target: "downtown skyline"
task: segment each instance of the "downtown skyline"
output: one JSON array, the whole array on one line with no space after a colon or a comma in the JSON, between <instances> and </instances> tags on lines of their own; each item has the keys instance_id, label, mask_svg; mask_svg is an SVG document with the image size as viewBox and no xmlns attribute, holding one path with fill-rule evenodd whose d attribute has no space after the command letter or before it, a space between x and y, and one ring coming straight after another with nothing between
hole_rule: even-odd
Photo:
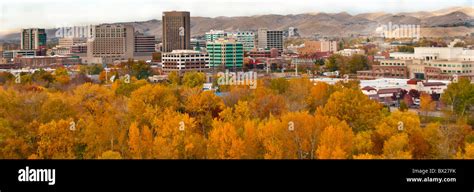
<instances>
[{"instance_id":1,"label":"downtown skyline","mask_svg":"<svg viewBox=\"0 0 474 192\"><path fill-rule=\"evenodd\" d=\"M68 1L48 0L40 3L30 0L21 0L13 2L6 3L4 2L0 3L0 35L11 33L20 29L32 27L49 28L65 26L96 24L112 22L121 22L142 21L154 19L161 19L161 12L168 10L183 10L190 11L192 17L199 16L204 17L235 16L247 16L271 14L285 15L290 14L313 13L323 12L330 13L346 12L353 15L361 13L382 12L392 13L426 11L432 11L457 6L472 6L472 1L468 0L455 0L451 1L443 0L434 0L436 1L422 0L417 2L402 0L386 0L382 1L370 0L363 0L357 4L365 6L353 6L353 4L348 4L342 0L337 0L329 2L313 2L309 5L307 1L301 0L292 1L272 0L264 0L257 2L252 2L248 0L227 0L216 2L208 0L203 1L191 0L162 1L140 0L134 1L124 0L114 1L104 0L97 2L88 0L84 1L72 0ZM38 19L37 15L43 15L42 19Z\"/></svg>"}]
</instances>

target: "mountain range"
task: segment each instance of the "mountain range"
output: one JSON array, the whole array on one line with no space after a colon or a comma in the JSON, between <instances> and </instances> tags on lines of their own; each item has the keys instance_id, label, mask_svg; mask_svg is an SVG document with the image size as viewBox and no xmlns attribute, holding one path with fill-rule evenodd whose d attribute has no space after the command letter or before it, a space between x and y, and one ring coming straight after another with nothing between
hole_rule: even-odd
<instances>
[{"instance_id":1,"label":"mountain range","mask_svg":"<svg viewBox=\"0 0 474 192\"><path fill-rule=\"evenodd\" d=\"M474 33L474 8L470 7L452 7L434 11L404 12L395 14L382 12L364 13L352 15L346 12L334 13L326 13L322 12L312 13L281 15L272 14L268 15L243 16L233 17L191 17L191 29L192 35L202 35L210 29L231 31L242 30L255 30L262 27L277 30L284 30L293 27L298 28L299 35L306 37L315 35L330 36L369 35L375 33L377 27L381 25L396 24L400 24L421 25L421 36L463 36L469 34ZM146 34L161 37L162 31L162 27L161 20L153 19L153 20L134 22L122 22L125 24L130 24L134 26L136 30ZM19 33L14 33L0 37L0 39L8 39L10 40L19 39ZM55 38L54 34L57 29L47 29L48 38Z\"/></svg>"}]
</instances>

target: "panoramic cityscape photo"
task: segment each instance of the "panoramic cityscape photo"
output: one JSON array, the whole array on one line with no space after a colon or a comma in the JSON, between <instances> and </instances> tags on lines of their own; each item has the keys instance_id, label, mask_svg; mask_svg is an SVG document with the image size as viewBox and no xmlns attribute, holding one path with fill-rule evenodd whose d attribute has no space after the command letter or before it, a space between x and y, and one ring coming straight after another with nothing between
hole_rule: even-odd
<instances>
[{"instance_id":1,"label":"panoramic cityscape photo","mask_svg":"<svg viewBox=\"0 0 474 192\"><path fill-rule=\"evenodd\" d=\"M129 15L121 20L105 18L93 19L96 15L76 19L70 12L60 11L53 15L64 14L64 20L69 19L71 25L63 26L53 20L38 21L14 17L18 11L30 16L42 12L47 18L54 7L29 12L27 7L3 5L1 46L0 101L0 158L13 159L95 159L99 158L154 159L408 159L474 158L473 106L474 102L474 33L473 6L442 6L436 10L412 9L406 10L401 6L385 11L384 8L355 10L338 7L321 7L310 12L271 14L249 10L246 16L227 16L224 12L210 13L194 8L200 1L194 1L188 10L166 10L146 16L154 19L141 21Z\"/></svg>"},{"instance_id":2,"label":"panoramic cityscape photo","mask_svg":"<svg viewBox=\"0 0 474 192\"><path fill-rule=\"evenodd\" d=\"M472 0L372 0L346 1L223 0L219 1L203 0L100 0L47 0L43 1L17 0L0 2L0 159L14 160L65 159L85 160L134 159L298 159L328 160L341 159L357 160L415 159L419 160L474 159L474 4ZM22 169L16 172L19 182L31 182L35 169L22 164ZM410 169L410 174L440 173L457 173L446 165L435 169ZM421 182L456 183L454 178L430 178ZM44 179L56 175L54 171L44 172ZM55 185L55 179L44 182Z\"/></svg>"}]
</instances>

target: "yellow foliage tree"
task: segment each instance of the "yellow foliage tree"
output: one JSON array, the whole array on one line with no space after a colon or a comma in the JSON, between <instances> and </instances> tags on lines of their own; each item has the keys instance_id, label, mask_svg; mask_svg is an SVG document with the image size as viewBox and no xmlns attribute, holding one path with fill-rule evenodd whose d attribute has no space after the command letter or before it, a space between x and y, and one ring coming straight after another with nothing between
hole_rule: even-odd
<instances>
[{"instance_id":1,"label":"yellow foliage tree","mask_svg":"<svg viewBox=\"0 0 474 192\"><path fill-rule=\"evenodd\" d=\"M200 135L195 123L195 120L186 114L181 114L168 109L161 115L163 116L154 120L153 127L154 131L156 134L153 145L153 157L161 159L191 159L206 158L206 142L204 137Z\"/></svg>"},{"instance_id":2,"label":"yellow foliage tree","mask_svg":"<svg viewBox=\"0 0 474 192\"><path fill-rule=\"evenodd\" d=\"M436 106L436 103L432 100L431 95L424 93L423 92L420 96L420 110L425 118L428 114L430 112L434 110Z\"/></svg>"},{"instance_id":3,"label":"yellow foliage tree","mask_svg":"<svg viewBox=\"0 0 474 192\"><path fill-rule=\"evenodd\" d=\"M384 143L383 152L383 157L387 159L411 159L411 152L409 151L408 142L408 134L404 133L400 133L393 136Z\"/></svg>"},{"instance_id":4,"label":"yellow foliage tree","mask_svg":"<svg viewBox=\"0 0 474 192\"><path fill-rule=\"evenodd\" d=\"M330 85L324 82L318 82L317 84L312 87L311 88L310 93L306 100L307 105L310 112L315 112L318 106L319 107L324 106L327 102L332 92L332 89Z\"/></svg>"},{"instance_id":5,"label":"yellow foliage tree","mask_svg":"<svg viewBox=\"0 0 474 192\"><path fill-rule=\"evenodd\" d=\"M142 158L141 151L142 148L141 143L140 133L136 123L132 123L129 130L129 138L128 142L130 149L130 153L133 159L140 159Z\"/></svg>"},{"instance_id":6,"label":"yellow foliage tree","mask_svg":"<svg viewBox=\"0 0 474 192\"><path fill-rule=\"evenodd\" d=\"M373 153L373 148L374 144L372 140L372 132L374 131L363 131L356 134L354 140L354 154L361 154L361 155L365 154L369 154Z\"/></svg>"},{"instance_id":7,"label":"yellow foliage tree","mask_svg":"<svg viewBox=\"0 0 474 192\"><path fill-rule=\"evenodd\" d=\"M222 122L215 120L213 123L213 128L209 134L208 145L208 157L212 159L239 159L245 156L245 148L244 141L238 136L234 126L230 123Z\"/></svg>"},{"instance_id":8,"label":"yellow foliage tree","mask_svg":"<svg viewBox=\"0 0 474 192\"><path fill-rule=\"evenodd\" d=\"M383 148L384 142L388 140L391 137L401 132L405 132L410 136L420 133L421 130L420 125L420 121L416 113L411 112L407 112L395 111L388 116L382 119L376 127L374 134L375 139L374 140L374 154L381 154ZM417 146L409 146L413 148Z\"/></svg>"},{"instance_id":9,"label":"yellow foliage tree","mask_svg":"<svg viewBox=\"0 0 474 192\"><path fill-rule=\"evenodd\" d=\"M215 95L214 92L208 91L200 91L193 94L188 95L185 100L186 100L185 107L186 112L192 117L196 119L197 125L201 130L202 135L207 136L207 134L212 125L211 124L213 118L218 118L219 114L225 107L222 99Z\"/></svg>"},{"instance_id":10,"label":"yellow foliage tree","mask_svg":"<svg viewBox=\"0 0 474 192\"><path fill-rule=\"evenodd\" d=\"M377 125L381 118L381 112L382 106L378 102L371 100L359 90L345 88L341 90L343 91L338 91L332 94L329 99L326 105L318 112L324 115L337 117L338 119L346 121L354 130L355 132L367 130L372 129Z\"/></svg>"},{"instance_id":11,"label":"yellow foliage tree","mask_svg":"<svg viewBox=\"0 0 474 192\"><path fill-rule=\"evenodd\" d=\"M38 137L39 135L38 148L38 152L39 158L50 159L66 159L75 158L74 149L75 144L74 133L70 128L71 124L69 123L72 121L60 120L58 122L52 121L49 123L41 125L39 128Z\"/></svg>"},{"instance_id":12,"label":"yellow foliage tree","mask_svg":"<svg viewBox=\"0 0 474 192\"><path fill-rule=\"evenodd\" d=\"M336 124L340 122L338 119L331 117L317 115L315 116L311 115L307 112L291 112L282 116L281 120L272 116L265 122L260 124L259 129L259 134L265 150L264 158L269 159L315 159L316 150L317 150L321 132L327 127L332 124Z\"/></svg>"},{"instance_id":13,"label":"yellow foliage tree","mask_svg":"<svg viewBox=\"0 0 474 192\"><path fill-rule=\"evenodd\" d=\"M169 88L162 85L154 85L148 84L143 86L132 92L131 97L128 103L129 110L132 117L141 125L146 125L150 126L155 116L160 115L163 110L167 108L173 109L177 109L179 105L178 100L175 93Z\"/></svg>"},{"instance_id":14,"label":"yellow foliage tree","mask_svg":"<svg viewBox=\"0 0 474 192\"><path fill-rule=\"evenodd\" d=\"M318 148L316 152L318 159L343 159L350 158L352 150L352 142L354 135L351 129L345 122L341 122L341 123L327 127L321 134L321 140L319 144Z\"/></svg>"}]
</instances>

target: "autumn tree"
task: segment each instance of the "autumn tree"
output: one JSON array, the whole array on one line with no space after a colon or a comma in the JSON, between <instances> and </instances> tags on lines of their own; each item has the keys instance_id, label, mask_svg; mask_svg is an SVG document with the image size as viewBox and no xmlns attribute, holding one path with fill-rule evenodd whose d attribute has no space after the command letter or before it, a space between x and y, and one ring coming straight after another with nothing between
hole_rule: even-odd
<instances>
[{"instance_id":1,"label":"autumn tree","mask_svg":"<svg viewBox=\"0 0 474 192\"><path fill-rule=\"evenodd\" d=\"M446 104L450 106L453 112L458 116L464 116L468 113L470 108L474 105L474 86L469 79L465 78L461 78L456 82L454 82L448 85L447 89L443 93L441 96L441 100Z\"/></svg>"},{"instance_id":2,"label":"autumn tree","mask_svg":"<svg viewBox=\"0 0 474 192\"><path fill-rule=\"evenodd\" d=\"M172 72L168 74L168 79L171 85L172 85L176 86L181 85L181 77L179 75L176 71L172 71Z\"/></svg>"},{"instance_id":3,"label":"autumn tree","mask_svg":"<svg viewBox=\"0 0 474 192\"><path fill-rule=\"evenodd\" d=\"M447 139L443 133L440 128L440 124L438 123L429 123L423 130L423 136L429 145L429 153L427 154L427 158L434 159L445 158L450 155L442 153L446 151L444 148L447 147Z\"/></svg>"},{"instance_id":4,"label":"autumn tree","mask_svg":"<svg viewBox=\"0 0 474 192\"><path fill-rule=\"evenodd\" d=\"M286 78L274 78L276 79L272 79L270 85L270 89L271 89L277 92L275 93L281 94L285 93L288 89L290 85L290 84Z\"/></svg>"},{"instance_id":5,"label":"autumn tree","mask_svg":"<svg viewBox=\"0 0 474 192\"><path fill-rule=\"evenodd\" d=\"M141 125L146 125L150 126L155 116L160 115L163 110L167 108L173 109L173 110L178 108L179 104L177 96L174 91L169 88L162 85L155 85L147 84L142 86L136 90L131 93L131 98L128 103L128 107L130 111L130 115Z\"/></svg>"},{"instance_id":6,"label":"autumn tree","mask_svg":"<svg viewBox=\"0 0 474 192\"><path fill-rule=\"evenodd\" d=\"M424 93L420 95L420 110L423 114L425 118L427 116L429 112L434 111L436 106L436 103L432 100L431 95Z\"/></svg>"},{"instance_id":7,"label":"autumn tree","mask_svg":"<svg viewBox=\"0 0 474 192\"><path fill-rule=\"evenodd\" d=\"M188 72L184 74L182 81L183 85L189 87L193 88L196 87L202 87L205 82L206 82L206 76L204 73L200 72Z\"/></svg>"},{"instance_id":8,"label":"autumn tree","mask_svg":"<svg viewBox=\"0 0 474 192\"><path fill-rule=\"evenodd\" d=\"M39 127L38 138L39 136L38 147L38 152L39 158L52 159L64 159L75 158L75 142L74 131L70 129L72 125L70 120L60 120L57 122L53 120L50 123L44 124Z\"/></svg>"},{"instance_id":9,"label":"autumn tree","mask_svg":"<svg viewBox=\"0 0 474 192\"><path fill-rule=\"evenodd\" d=\"M126 103L115 97L111 90L103 86L86 83L76 88L73 92L73 96L71 100L78 113L82 115L75 121L76 127L80 128L81 142L85 144L84 153L86 158L95 158L99 156L106 150L113 150L117 147L126 146L125 139L119 140L121 133L128 129L128 124L124 115L123 114L123 110Z\"/></svg>"},{"instance_id":10,"label":"autumn tree","mask_svg":"<svg viewBox=\"0 0 474 192\"><path fill-rule=\"evenodd\" d=\"M474 159L474 144L472 143L466 143L464 153L461 151L458 152L456 158L461 159Z\"/></svg>"},{"instance_id":11,"label":"autumn tree","mask_svg":"<svg viewBox=\"0 0 474 192\"><path fill-rule=\"evenodd\" d=\"M230 123L221 122L217 121L213 121L213 128L209 135L208 145L207 149L208 153L208 157L212 159L239 159L245 156L245 147L244 142L242 138L238 136L235 127Z\"/></svg>"},{"instance_id":12,"label":"autumn tree","mask_svg":"<svg viewBox=\"0 0 474 192\"><path fill-rule=\"evenodd\" d=\"M321 134L321 139L318 148L316 152L318 159L343 159L350 158L352 152L353 138L354 136L352 130L345 122L341 122L341 123L327 127Z\"/></svg>"},{"instance_id":13,"label":"autumn tree","mask_svg":"<svg viewBox=\"0 0 474 192\"><path fill-rule=\"evenodd\" d=\"M465 144L466 135L469 135L469 132L473 130L472 129L471 126L467 125L465 121L463 120L459 120L454 124L444 125L440 127L440 129L445 138L444 143L442 140L441 142L442 146L441 149L442 150L441 154L442 154L441 158L452 158L456 156L456 153L463 149Z\"/></svg>"},{"instance_id":14,"label":"autumn tree","mask_svg":"<svg viewBox=\"0 0 474 192\"><path fill-rule=\"evenodd\" d=\"M420 126L420 120L416 114L412 112L407 112L395 111L388 116L382 119L376 127L373 138L374 144L374 153L379 154L381 153L385 143L392 137L400 133L404 133L407 134L408 143L407 148L408 147L410 153L413 152L413 157L418 158L422 158L426 157L429 149L427 143L422 135L422 132Z\"/></svg>"},{"instance_id":15,"label":"autumn tree","mask_svg":"<svg viewBox=\"0 0 474 192\"><path fill-rule=\"evenodd\" d=\"M259 88L255 90L254 89L253 98L251 102L250 103L250 107L255 110L253 110L255 116L262 119L269 117L271 113L271 115L279 116L280 115L287 111L287 107L285 98L283 96L276 94L272 91L267 88L263 87Z\"/></svg>"},{"instance_id":16,"label":"autumn tree","mask_svg":"<svg viewBox=\"0 0 474 192\"><path fill-rule=\"evenodd\" d=\"M353 140L353 153L356 155L373 154L374 141L373 143L372 138L373 131L361 131L363 132L358 132L355 136Z\"/></svg>"},{"instance_id":17,"label":"autumn tree","mask_svg":"<svg viewBox=\"0 0 474 192\"><path fill-rule=\"evenodd\" d=\"M315 159L321 134L325 128L331 125L341 123L337 118L318 115L313 116L306 112L291 112L284 115L279 119L272 116L265 122L261 123L258 129L265 151L264 158L269 159Z\"/></svg>"},{"instance_id":18,"label":"autumn tree","mask_svg":"<svg viewBox=\"0 0 474 192\"><path fill-rule=\"evenodd\" d=\"M408 135L405 133L400 133L391 137L391 138L384 142L383 153L383 157L387 159L411 159L411 152L409 151L408 144Z\"/></svg>"},{"instance_id":19,"label":"autumn tree","mask_svg":"<svg viewBox=\"0 0 474 192\"><path fill-rule=\"evenodd\" d=\"M186 114L181 114L168 109L161 116L154 121L153 128L155 135L153 145L153 157L161 159L202 159L206 157L206 140L200 133L200 131L197 127L194 119Z\"/></svg>"},{"instance_id":20,"label":"autumn tree","mask_svg":"<svg viewBox=\"0 0 474 192\"><path fill-rule=\"evenodd\" d=\"M140 132L137 126L137 123L132 123L129 130L129 138L128 142L130 149L130 153L132 158L138 159L142 158L141 153L142 148L141 143Z\"/></svg>"},{"instance_id":21,"label":"autumn tree","mask_svg":"<svg viewBox=\"0 0 474 192\"><path fill-rule=\"evenodd\" d=\"M47 123L53 120L59 121L57 120L64 119L73 118L76 116L77 112L74 108L73 104L69 101L69 97L66 93L58 92L56 93L49 93L48 95L48 99L42 103L40 110L39 121L43 123Z\"/></svg>"},{"instance_id":22,"label":"autumn tree","mask_svg":"<svg viewBox=\"0 0 474 192\"><path fill-rule=\"evenodd\" d=\"M201 129L201 133L206 136L212 125L211 126L212 119L218 117L219 113L224 109L224 104L221 98L215 95L214 92L208 91L200 91L196 93L189 95L185 98L185 104L184 109L191 117L195 118L197 122L197 126Z\"/></svg>"},{"instance_id":23,"label":"autumn tree","mask_svg":"<svg viewBox=\"0 0 474 192\"><path fill-rule=\"evenodd\" d=\"M225 95L222 97L224 102L226 106L232 107L240 101L247 101L251 100L252 95L252 91L248 86L244 86L243 85L239 86L234 86L230 87L230 91Z\"/></svg>"},{"instance_id":24,"label":"autumn tree","mask_svg":"<svg viewBox=\"0 0 474 192\"><path fill-rule=\"evenodd\" d=\"M311 89L314 86L312 82L307 78L305 77L301 77L303 78L291 79L289 82L289 87L287 91L282 95L285 97L289 112L290 111L298 111L305 110L307 107L306 99L309 97Z\"/></svg>"},{"instance_id":25,"label":"autumn tree","mask_svg":"<svg viewBox=\"0 0 474 192\"><path fill-rule=\"evenodd\" d=\"M318 112L324 115L337 117L338 119L346 121L349 125L355 132L373 129L378 122L381 118L381 112L382 106L378 102L371 100L359 90L356 90L344 88L342 91L338 91L332 94L329 99L326 105Z\"/></svg>"},{"instance_id":26,"label":"autumn tree","mask_svg":"<svg viewBox=\"0 0 474 192\"><path fill-rule=\"evenodd\" d=\"M264 156L264 148L262 138L260 138L258 132L259 134L258 126L257 122L253 120L247 120L244 122L243 129L243 133L242 135L245 149L243 158L248 159L262 159Z\"/></svg>"},{"instance_id":27,"label":"autumn tree","mask_svg":"<svg viewBox=\"0 0 474 192\"><path fill-rule=\"evenodd\" d=\"M55 70L54 75L55 81L59 82L59 83L64 85L69 83L70 81L69 75L67 69L63 68L65 67L60 67Z\"/></svg>"},{"instance_id":28,"label":"autumn tree","mask_svg":"<svg viewBox=\"0 0 474 192\"><path fill-rule=\"evenodd\" d=\"M36 151L32 151L29 149L29 145L26 139L21 137L20 137L19 133L15 132L15 131L10 124L6 119L0 118L0 159L16 159L25 158L32 153L36 153Z\"/></svg>"},{"instance_id":29,"label":"autumn tree","mask_svg":"<svg viewBox=\"0 0 474 192\"><path fill-rule=\"evenodd\" d=\"M330 85L326 83L322 82L319 82L315 85L311 87L310 92L306 99L306 104L310 112L315 112L317 108L317 107L321 107L325 105L333 91L333 87Z\"/></svg>"},{"instance_id":30,"label":"autumn tree","mask_svg":"<svg viewBox=\"0 0 474 192\"><path fill-rule=\"evenodd\" d=\"M364 70L368 69L368 60L366 56L365 55L355 54L354 54L348 60L346 69L343 71L347 71L347 73L355 74L357 71Z\"/></svg>"},{"instance_id":31,"label":"autumn tree","mask_svg":"<svg viewBox=\"0 0 474 192\"><path fill-rule=\"evenodd\" d=\"M127 83L127 80L125 79L121 79L114 81L114 83L112 85L112 89L115 93L117 95L122 95L128 97L130 97L132 92L143 86L148 84L149 83L145 80L136 80L133 76Z\"/></svg>"},{"instance_id":32,"label":"autumn tree","mask_svg":"<svg viewBox=\"0 0 474 192\"><path fill-rule=\"evenodd\" d=\"M332 55L326 59L325 64L326 69L328 69L330 71L336 71L341 69L341 68L344 64L346 62L344 56L343 56L339 54L334 54ZM342 73L345 74L346 72Z\"/></svg>"},{"instance_id":33,"label":"autumn tree","mask_svg":"<svg viewBox=\"0 0 474 192\"><path fill-rule=\"evenodd\" d=\"M135 159L148 159L153 157L153 135L150 129L146 126L142 127L141 131L138 127L137 123L133 122L130 126L128 137L128 143L131 157Z\"/></svg>"}]
</instances>

